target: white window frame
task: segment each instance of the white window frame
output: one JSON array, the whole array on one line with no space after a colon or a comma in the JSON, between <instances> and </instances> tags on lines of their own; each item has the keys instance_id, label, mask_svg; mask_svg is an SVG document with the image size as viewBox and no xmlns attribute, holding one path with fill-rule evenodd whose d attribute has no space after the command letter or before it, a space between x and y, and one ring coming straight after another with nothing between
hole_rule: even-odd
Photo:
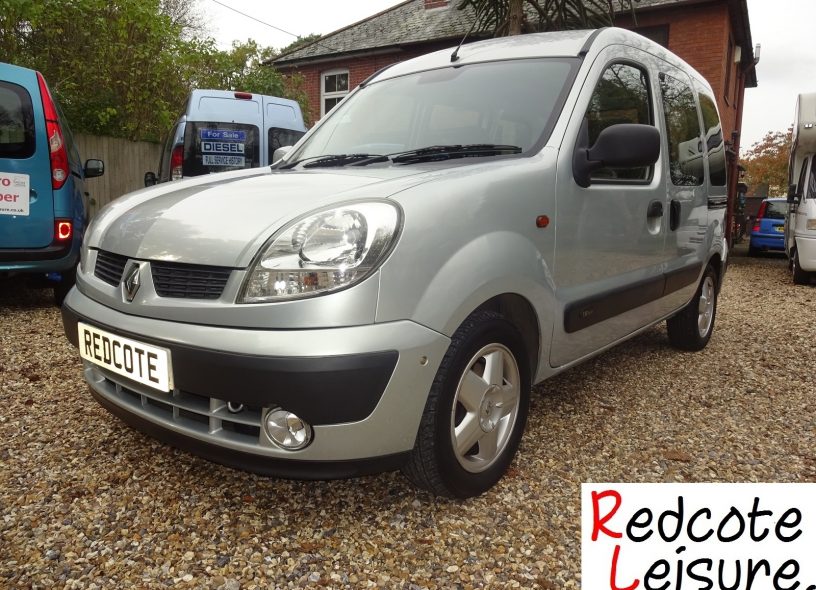
<instances>
[{"instance_id":1,"label":"white window frame","mask_svg":"<svg viewBox=\"0 0 816 590\"><path fill-rule=\"evenodd\" d=\"M349 69L333 69L321 72L320 79L321 112L321 117L326 115L325 103L327 99L335 99L344 97L349 93L350 88L343 91L329 92L325 92L325 82L327 77L345 74L349 77L349 82L348 86L350 87L350 82Z\"/></svg>"}]
</instances>

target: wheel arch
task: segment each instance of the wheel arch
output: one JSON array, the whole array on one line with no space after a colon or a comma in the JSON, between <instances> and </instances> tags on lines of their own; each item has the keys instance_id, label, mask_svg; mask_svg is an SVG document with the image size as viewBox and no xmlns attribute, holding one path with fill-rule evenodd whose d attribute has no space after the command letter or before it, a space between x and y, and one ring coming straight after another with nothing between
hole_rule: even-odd
<instances>
[{"instance_id":1,"label":"wheel arch","mask_svg":"<svg viewBox=\"0 0 816 590\"><path fill-rule=\"evenodd\" d=\"M524 297L516 293L504 293L495 296L478 306L471 314L482 310L493 311L500 314L520 332L527 353L531 377L534 381L537 372L541 349L541 330L538 316L532 304Z\"/></svg>"}]
</instances>

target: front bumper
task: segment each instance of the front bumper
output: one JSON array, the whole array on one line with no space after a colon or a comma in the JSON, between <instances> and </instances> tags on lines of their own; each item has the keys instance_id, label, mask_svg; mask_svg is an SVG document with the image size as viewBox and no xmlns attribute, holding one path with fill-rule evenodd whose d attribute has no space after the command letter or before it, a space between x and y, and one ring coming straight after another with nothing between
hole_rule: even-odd
<instances>
[{"instance_id":1,"label":"front bumper","mask_svg":"<svg viewBox=\"0 0 816 590\"><path fill-rule=\"evenodd\" d=\"M799 236L795 237L800 269L809 272L816 272L816 238Z\"/></svg>"},{"instance_id":2,"label":"front bumper","mask_svg":"<svg viewBox=\"0 0 816 590\"><path fill-rule=\"evenodd\" d=\"M785 247L784 242L784 235L780 233L775 233L771 234L752 234L750 238L750 246L754 248L766 250L773 250L784 251Z\"/></svg>"},{"instance_id":3,"label":"front bumper","mask_svg":"<svg viewBox=\"0 0 816 590\"><path fill-rule=\"evenodd\" d=\"M344 328L312 330L255 330L179 323L128 315L97 303L74 288L63 305L63 320L67 338L77 345L77 320L119 335L170 349L175 390L168 394L148 388L85 361L84 374L97 401L131 425L169 443L218 462L245 469L289 477L341 477L397 468L412 448L432 380L450 341L447 337L409 321ZM274 445L261 427L265 413L276 406L296 413L313 426L313 441L304 449L289 452ZM244 410L234 414L227 409L226 403L244 404Z\"/></svg>"}]
</instances>

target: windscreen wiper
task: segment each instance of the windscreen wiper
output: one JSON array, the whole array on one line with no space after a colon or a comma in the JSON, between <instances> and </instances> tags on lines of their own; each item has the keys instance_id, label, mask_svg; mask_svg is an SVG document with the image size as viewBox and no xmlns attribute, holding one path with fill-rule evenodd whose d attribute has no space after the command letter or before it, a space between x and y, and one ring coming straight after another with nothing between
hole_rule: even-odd
<instances>
[{"instance_id":1,"label":"windscreen wiper","mask_svg":"<svg viewBox=\"0 0 816 590\"><path fill-rule=\"evenodd\" d=\"M468 157L482 157L506 154L514 154L521 153L522 148L518 146L497 144L469 144L459 145L437 145L388 155L393 163L411 163L443 160Z\"/></svg>"},{"instance_id":2,"label":"windscreen wiper","mask_svg":"<svg viewBox=\"0 0 816 590\"><path fill-rule=\"evenodd\" d=\"M295 161L280 167L280 169L290 169L302 163L304 168L331 167L339 167L354 163L363 160L370 161L388 161L388 157L383 155L373 154L357 153L355 154L332 154L316 156Z\"/></svg>"}]
</instances>

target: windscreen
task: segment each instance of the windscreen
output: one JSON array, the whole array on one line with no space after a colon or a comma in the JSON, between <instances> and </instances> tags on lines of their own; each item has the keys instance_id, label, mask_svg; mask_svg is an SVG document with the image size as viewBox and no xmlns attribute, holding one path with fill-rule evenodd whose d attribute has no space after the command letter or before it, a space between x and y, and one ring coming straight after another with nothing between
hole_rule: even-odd
<instances>
[{"instance_id":1,"label":"windscreen","mask_svg":"<svg viewBox=\"0 0 816 590\"><path fill-rule=\"evenodd\" d=\"M788 206L787 202L779 201L768 201L764 217L771 219L785 219L788 210Z\"/></svg>"},{"instance_id":2,"label":"windscreen","mask_svg":"<svg viewBox=\"0 0 816 590\"><path fill-rule=\"evenodd\" d=\"M329 118L289 160L294 160L329 154L386 154L440 145L495 144L519 146L523 153L547 137L558 114L575 61L568 59L523 59L443 68L375 82L362 89L335 109Z\"/></svg>"},{"instance_id":3,"label":"windscreen","mask_svg":"<svg viewBox=\"0 0 816 590\"><path fill-rule=\"evenodd\" d=\"M18 85L0 81L0 158L28 158L33 155L35 147L35 141L34 118L31 97L25 89Z\"/></svg>"}]
</instances>

